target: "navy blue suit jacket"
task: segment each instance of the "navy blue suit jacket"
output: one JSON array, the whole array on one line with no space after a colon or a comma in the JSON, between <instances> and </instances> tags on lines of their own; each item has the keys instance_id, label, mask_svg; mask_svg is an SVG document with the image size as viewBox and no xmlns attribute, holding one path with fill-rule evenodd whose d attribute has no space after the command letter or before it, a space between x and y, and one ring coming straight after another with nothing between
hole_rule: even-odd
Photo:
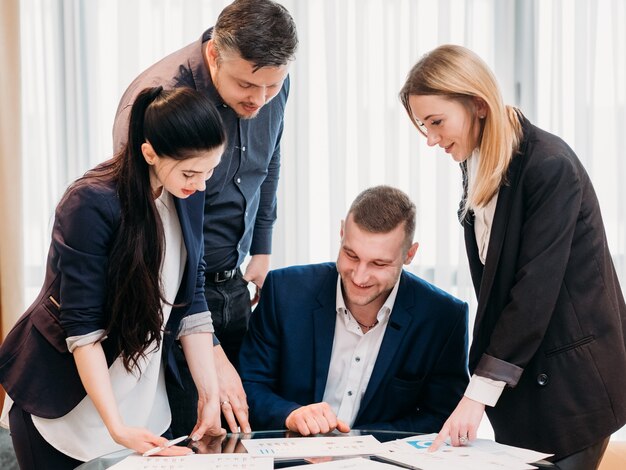
<instances>
[{"instance_id":1,"label":"navy blue suit jacket","mask_svg":"<svg viewBox=\"0 0 626 470\"><path fill-rule=\"evenodd\" d=\"M466 304L415 276L403 270L397 296L372 374L353 427L403 430L415 432L437 432L458 403L468 383L467 360L468 341ZM240 352L240 371L250 408L251 425L257 429L283 429L288 415L297 408L322 401L326 384L333 343L336 317L336 290L338 274L334 263L292 267L270 272L265 280L259 305L254 312Z\"/></svg>"},{"instance_id":2,"label":"navy blue suit jacket","mask_svg":"<svg viewBox=\"0 0 626 470\"><path fill-rule=\"evenodd\" d=\"M86 394L79 377L74 360L66 345L66 338L85 334L107 327L108 314L103 307L107 293L105 285L109 251L120 221L120 207L114 186L110 183L74 188L56 210L44 284L38 297L11 330L0 348L0 382L13 401L32 415L47 418L58 418L73 409ZM178 377L171 347L183 316L208 311L204 293L203 237L202 232L204 193L197 193L184 200L174 199L187 252L185 271L174 303L179 306L172 309L162 344L164 361L170 373ZM102 344L109 366L118 356L120 351L115 348L116 331L111 331Z\"/></svg>"}]
</instances>

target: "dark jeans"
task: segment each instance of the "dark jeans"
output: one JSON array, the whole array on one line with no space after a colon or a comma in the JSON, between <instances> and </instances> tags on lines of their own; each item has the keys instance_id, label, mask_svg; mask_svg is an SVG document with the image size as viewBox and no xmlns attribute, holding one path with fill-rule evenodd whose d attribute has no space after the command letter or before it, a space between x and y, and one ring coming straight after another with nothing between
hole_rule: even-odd
<instances>
[{"instance_id":1,"label":"dark jeans","mask_svg":"<svg viewBox=\"0 0 626 470\"><path fill-rule=\"evenodd\" d=\"M231 280L220 283L215 283L208 279L205 288L205 294L209 308L211 312L216 335L229 360L238 369L238 356L244 334L247 330L248 322L251 313L250 294L246 282L239 271ZM167 391L172 415L171 431L174 437L190 434L197 421L197 408L198 394L190 372L179 344L174 347L174 355L185 390L181 389L179 385L166 380Z\"/></svg>"},{"instance_id":2,"label":"dark jeans","mask_svg":"<svg viewBox=\"0 0 626 470\"><path fill-rule=\"evenodd\" d=\"M559 470L593 470L597 469L604 454L608 444L610 437L606 437L599 442L582 450L560 460L553 462Z\"/></svg>"},{"instance_id":3,"label":"dark jeans","mask_svg":"<svg viewBox=\"0 0 626 470\"><path fill-rule=\"evenodd\" d=\"M66 470L74 469L83 463L64 454L53 447L46 441L42 437L33 424L31 415L23 410L14 403L9 413L10 432L18 464L21 470Z\"/></svg>"},{"instance_id":4,"label":"dark jeans","mask_svg":"<svg viewBox=\"0 0 626 470\"><path fill-rule=\"evenodd\" d=\"M205 285L205 296L211 314L216 335L223 349L233 366L238 370L239 362L238 356L244 336L248 328L248 324L251 313L251 300L248 282L244 280L240 270L231 280L220 283L215 283L208 279Z\"/></svg>"}]
</instances>

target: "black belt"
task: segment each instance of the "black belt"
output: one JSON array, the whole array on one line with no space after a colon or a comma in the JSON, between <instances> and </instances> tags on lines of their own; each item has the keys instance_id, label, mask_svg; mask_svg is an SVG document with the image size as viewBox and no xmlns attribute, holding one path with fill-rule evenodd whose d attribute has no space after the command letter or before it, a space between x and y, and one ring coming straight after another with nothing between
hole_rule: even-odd
<instances>
[{"instance_id":1,"label":"black belt","mask_svg":"<svg viewBox=\"0 0 626 470\"><path fill-rule=\"evenodd\" d=\"M235 278L238 272L238 268L224 271L221 272L205 273L205 279L210 282L219 283L225 282Z\"/></svg>"}]
</instances>

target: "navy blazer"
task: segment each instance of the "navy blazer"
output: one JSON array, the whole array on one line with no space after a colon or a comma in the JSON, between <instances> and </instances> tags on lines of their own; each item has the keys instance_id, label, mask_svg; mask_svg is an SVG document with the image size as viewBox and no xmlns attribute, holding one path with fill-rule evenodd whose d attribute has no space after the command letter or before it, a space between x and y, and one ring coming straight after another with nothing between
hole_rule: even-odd
<instances>
[{"instance_id":1,"label":"navy blazer","mask_svg":"<svg viewBox=\"0 0 626 470\"><path fill-rule=\"evenodd\" d=\"M499 192L485 266L479 259L472 215L464 223L467 252L478 301L470 359L470 369L482 376L505 381L508 385L494 408L488 407L487 412L499 442L554 453L557 460L593 444L621 427L626 421L626 307L608 247L597 198L588 175L571 148L559 138L539 129L522 117L523 135L520 151L511 161L506 180Z\"/></svg>"},{"instance_id":2,"label":"navy blazer","mask_svg":"<svg viewBox=\"0 0 626 470\"><path fill-rule=\"evenodd\" d=\"M462 396L468 382L467 363L467 304L403 270L397 296L372 374L354 424L355 428L391 429L416 432L438 432ZM270 272L265 280L259 304L254 312L240 352L240 372L249 403L251 424L255 429L284 429L287 416L298 407L322 401L327 379L335 331L337 274L334 262L314 265L291 267Z\"/></svg>"},{"instance_id":3,"label":"navy blazer","mask_svg":"<svg viewBox=\"0 0 626 470\"><path fill-rule=\"evenodd\" d=\"M84 186L73 189L56 210L44 284L38 297L18 321L0 347L0 382L13 401L30 414L45 418L57 418L71 411L86 395L73 358L66 345L66 337L82 335L107 327L108 314L103 308L107 292L105 287L109 252L120 221L120 206L113 183ZM177 211L187 252L184 275L175 300L176 307L172 309L162 342L163 356L168 371L178 378L178 372L171 354L173 342L183 316L208 311L204 293L203 237L202 232L204 193L199 192L184 200L173 197ZM115 347L116 332L112 330L102 344L109 367L120 354Z\"/></svg>"}]
</instances>

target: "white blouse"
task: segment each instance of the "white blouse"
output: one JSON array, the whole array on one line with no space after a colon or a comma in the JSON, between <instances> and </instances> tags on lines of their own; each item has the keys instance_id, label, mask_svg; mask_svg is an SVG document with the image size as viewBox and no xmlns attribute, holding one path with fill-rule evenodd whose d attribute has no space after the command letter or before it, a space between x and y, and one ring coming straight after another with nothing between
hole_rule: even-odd
<instances>
[{"instance_id":1,"label":"white blouse","mask_svg":"<svg viewBox=\"0 0 626 470\"><path fill-rule=\"evenodd\" d=\"M484 206L472 208L474 215L474 227L480 260L485 265L492 225L498 198L497 192L488 203ZM472 187L477 173L480 160L480 155L476 149L467 161L468 183L469 187Z\"/></svg>"}]
</instances>

